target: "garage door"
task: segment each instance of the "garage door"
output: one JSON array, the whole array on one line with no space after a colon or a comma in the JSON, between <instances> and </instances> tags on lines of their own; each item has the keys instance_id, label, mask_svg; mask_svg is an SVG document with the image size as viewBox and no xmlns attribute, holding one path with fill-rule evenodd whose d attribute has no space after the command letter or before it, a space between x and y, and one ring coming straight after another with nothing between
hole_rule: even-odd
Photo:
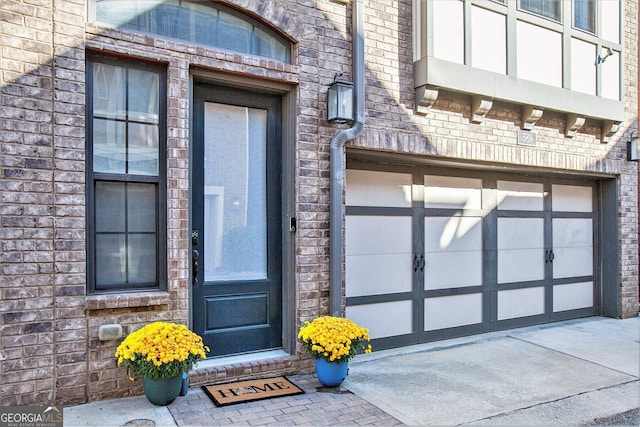
<instances>
[{"instance_id":1,"label":"garage door","mask_svg":"<svg viewBox=\"0 0 640 427\"><path fill-rule=\"evenodd\" d=\"M594 272L595 190L595 182L431 167L400 167L351 163L347 171L345 236L347 316L369 328L377 348L389 348L490 331L594 315L596 311L596 285Z\"/></svg>"}]
</instances>

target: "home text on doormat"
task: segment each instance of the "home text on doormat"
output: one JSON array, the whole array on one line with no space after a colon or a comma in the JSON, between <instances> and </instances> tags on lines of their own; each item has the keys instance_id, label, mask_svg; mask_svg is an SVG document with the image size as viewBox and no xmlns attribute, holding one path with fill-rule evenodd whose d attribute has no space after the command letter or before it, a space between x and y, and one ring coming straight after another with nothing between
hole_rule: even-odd
<instances>
[{"instance_id":1,"label":"home text on doormat","mask_svg":"<svg viewBox=\"0 0 640 427\"><path fill-rule=\"evenodd\" d=\"M240 381L222 384L208 385L202 387L217 406L222 406L251 401L304 393L305 392L285 377L281 376L280 377Z\"/></svg>"}]
</instances>

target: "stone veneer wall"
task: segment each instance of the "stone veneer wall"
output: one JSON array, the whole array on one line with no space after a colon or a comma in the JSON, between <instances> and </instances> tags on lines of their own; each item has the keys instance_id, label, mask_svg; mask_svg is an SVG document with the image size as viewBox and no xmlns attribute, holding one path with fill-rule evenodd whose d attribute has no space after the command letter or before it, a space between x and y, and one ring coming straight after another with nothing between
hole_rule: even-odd
<instances>
[{"instance_id":1,"label":"stone veneer wall","mask_svg":"<svg viewBox=\"0 0 640 427\"><path fill-rule=\"evenodd\" d=\"M118 342L97 340L99 325L120 322L126 333L154 320L189 322L189 190L188 171L189 135L189 74L193 68L289 83L297 92L295 197L298 222L295 262L296 324L328 311L328 143L339 127L325 123L326 86L337 72L351 73L350 7L333 0L232 0L228 1L278 28L296 42L296 65L284 65L272 61L86 24L86 0L4 0L0 5L0 227L0 405L47 403L69 404L141 393L140 381L131 383L112 355ZM365 9L367 117L366 133L348 146L389 152L471 160L480 163L530 165L573 172L588 171L619 175L620 189L621 306L625 318L637 314L638 288L638 221L637 164L625 162L625 144L636 119L637 94L637 0L627 1L625 89L627 118L608 144L600 143L599 124L588 122L575 138L564 138L564 116L546 112L536 125L539 146L531 148L514 144L521 119L519 108L496 103L483 124L470 124L470 101L462 97L442 94L426 117L414 114L411 38L411 0L369 0ZM168 213L167 291L95 296L86 296L85 209L85 54L87 49L166 64L168 71ZM198 370L192 377L192 384L269 373L310 371L310 360L294 356L280 359Z\"/></svg>"}]
</instances>

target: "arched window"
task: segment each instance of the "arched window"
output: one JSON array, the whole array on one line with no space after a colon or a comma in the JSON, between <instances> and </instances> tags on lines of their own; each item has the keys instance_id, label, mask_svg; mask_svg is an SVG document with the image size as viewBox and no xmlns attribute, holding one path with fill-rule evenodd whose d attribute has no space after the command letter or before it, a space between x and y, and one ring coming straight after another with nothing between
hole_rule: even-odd
<instances>
[{"instance_id":1,"label":"arched window","mask_svg":"<svg viewBox=\"0 0 640 427\"><path fill-rule=\"evenodd\" d=\"M178 0L90 0L91 9L90 20L136 31L145 32L188 42L230 50L238 52L270 58L283 62L290 63L290 44L287 40L256 21L233 10L212 2L198 2Z\"/></svg>"}]
</instances>

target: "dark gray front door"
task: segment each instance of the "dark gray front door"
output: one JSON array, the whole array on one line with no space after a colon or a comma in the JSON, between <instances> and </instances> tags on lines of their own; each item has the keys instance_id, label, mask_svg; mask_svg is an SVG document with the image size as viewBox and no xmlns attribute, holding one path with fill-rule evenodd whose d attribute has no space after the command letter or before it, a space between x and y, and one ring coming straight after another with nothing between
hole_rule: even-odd
<instances>
[{"instance_id":1,"label":"dark gray front door","mask_svg":"<svg viewBox=\"0 0 640 427\"><path fill-rule=\"evenodd\" d=\"M194 329L211 349L212 357L277 348L282 346L282 297L281 188L281 100L277 97L231 88L200 83L194 86L194 143L192 168L193 180L193 303Z\"/></svg>"}]
</instances>

